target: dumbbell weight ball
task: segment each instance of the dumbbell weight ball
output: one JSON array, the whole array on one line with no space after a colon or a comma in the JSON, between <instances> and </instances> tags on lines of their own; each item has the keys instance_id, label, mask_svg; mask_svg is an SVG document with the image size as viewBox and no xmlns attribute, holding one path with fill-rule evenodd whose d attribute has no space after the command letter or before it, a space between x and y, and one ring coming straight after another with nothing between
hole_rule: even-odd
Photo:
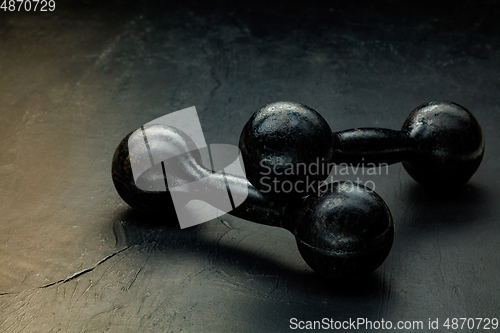
<instances>
[{"instance_id":1,"label":"dumbbell weight ball","mask_svg":"<svg viewBox=\"0 0 500 333\"><path fill-rule=\"evenodd\" d=\"M355 164L390 164L402 162L408 173L419 183L429 186L453 187L466 183L476 171L482 160L485 144L481 127L473 115L463 107L453 102L431 102L422 105L412 111L400 131L377 128L357 128L333 133L325 120L316 111L302 104L290 102L278 102L267 105L253 114L242 130L239 144L249 181L267 196L278 199L304 196L316 190L319 185L329 174L334 164L348 163ZM290 192L291 184L310 184L316 182L315 186L305 187L296 186Z\"/></svg>"},{"instance_id":2,"label":"dumbbell weight ball","mask_svg":"<svg viewBox=\"0 0 500 333\"><path fill-rule=\"evenodd\" d=\"M155 153L167 156L169 152L190 151L177 158L168 159L169 165L182 167L164 168L171 185L167 191L150 191L139 189L134 180L130 163L129 145L133 145L130 134L119 143L114 155L112 165L112 178L119 195L132 207L144 212L148 212L172 214L175 210L172 203L171 193L179 194L186 190L185 184L196 180L205 184L207 190L193 193L185 193L192 199L204 200L217 208L218 200L211 200L228 189L216 186L227 181L228 187L233 195L240 191L248 193L244 202L233 210L229 214L257 223L285 228L295 235L299 251L308 265L321 275L328 278L360 278L373 271L383 263L391 248L394 235L394 227L391 214L385 202L374 192L360 185L344 182L323 185L318 192L306 198L289 201L272 201L260 193L247 179L232 175L214 174L202 165L200 156L187 135L178 129L162 125L152 125L148 130L148 141ZM140 180L145 188L150 182L153 188L161 175L146 171ZM169 174L170 170L177 170L175 175ZM139 135L132 140L142 140ZM201 194L209 192L209 196Z\"/></svg>"}]
</instances>

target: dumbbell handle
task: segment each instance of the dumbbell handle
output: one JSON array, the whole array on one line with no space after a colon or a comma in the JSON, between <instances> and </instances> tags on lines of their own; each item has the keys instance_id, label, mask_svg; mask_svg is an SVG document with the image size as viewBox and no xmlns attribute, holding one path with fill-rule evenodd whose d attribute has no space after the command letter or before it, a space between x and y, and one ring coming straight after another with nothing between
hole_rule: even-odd
<instances>
[{"instance_id":1,"label":"dumbbell handle","mask_svg":"<svg viewBox=\"0 0 500 333\"><path fill-rule=\"evenodd\" d=\"M296 211L300 205L290 205L289 202L272 201L260 193L246 178L236 175L221 173L214 173L192 160L190 161L195 168L187 168L191 174L189 178L193 179L198 178L196 183L197 185L195 189L189 188L189 184L177 187L173 187L169 189L171 195L175 195L178 200L186 202L193 200L200 200L218 209L223 211L227 210L227 203L219 198L226 198L228 193L234 198L246 198L242 203L227 213L237 217L257 223L272 226L285 228L291 231L291 219L295 214L291 211ZM196 175L192 172L196 169ZM168 174L168 167L166 171Z\"/></svg>"},{"instance_id":2,"label":"dumbbell handle","mask_svg":"<svg viewBox=\"0 0 500 333\"><path fill-rule=\"evenodd\" d=\"M409 160L413 156L417 150L417 144L415 139L411 137L408 132L381 128L356 128L333 133L334 137L333 148L334 146L333 162L336 164L348 163L347 164L366 164L370 163L377 164L392 164Z\"/></svg>"},{"instance_id":3,"label":"dumbbell handle","mask_svg":"<svg viewBox=\"0 0 500 333\"><path fill-rule=\"evenodd\" d=\"M240 193L244 193L246 186L247 197L243 203L237 207L236 207L228 214L244 219L261 224L272 226L281 227L293 232L291 224L291 219L294 215L294 211L298 210L298 205L291 205L290 202L278 201L272 201L266 197L260 192L246 179L232 175L226 175L226 179L230 187L232 195L243 195Z\"/></svg>"}]
</instances>

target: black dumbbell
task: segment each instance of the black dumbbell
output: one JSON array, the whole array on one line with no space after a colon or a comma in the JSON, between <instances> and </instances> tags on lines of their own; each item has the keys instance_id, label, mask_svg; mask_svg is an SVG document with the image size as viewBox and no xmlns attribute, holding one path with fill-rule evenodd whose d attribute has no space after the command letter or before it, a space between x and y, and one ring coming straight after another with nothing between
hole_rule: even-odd
<instances>
[{"instance_id":1,"label":"black dumbbell","mask_svg":"<svg viewBox=\"0 0 500 333\"><path fill-rule=\"evenodd\" d=\"M331 172L333 165L345 163L372 165L384 163L389 164L402 162L406 170L415 180L424 185L450 187L464 184L472 177L482 161L485 144L481 127L473 115L463 107L453 102L431 102L420 106L410 113L403 126L401 131L377 128L357 128L333 133L325 119L316 111L302 104L290 102L278 102L267 105L253 114L242 130L239 144L248 180L267 196L277 199L303 196L315 191L319 185Z\"/></svg>"},{"instance_id":2,"label":"black dumbbell","mask_svg":"<svg viewBox=\"0 0 500 333\"><path fill-rule=\"evenodd\" d=\"M299 251L308 265L321 275L330 278L359 278L373 271L381 265L391 249L394 235L394 227L392 217L388 207L379 195L363 186L347 182L340 182L323 185L316 193L305 198L288 201L272 201L260 193L247 179L231 175L216 174L202 166L200 154L188 136L178 129L162 125L153 125L148 128L148 142L151 149L162 150L153 152L167 157L170 151L178 155L167 159L162 167L163 173L154 172L154 167L146 171L135 181L133 176L128 146L135 146L134 140L144 140L141 136L131 137L132 132L119 143L114 155L112 165L112 178L118 193L131 207L144 212L165 214L165 218L175 216L175 209L172 203L172 193L180 194L185 193L188 198L206 201L218 208L219 201L214 199L230 189L231 195L239 197L239 192L245 192L246 198L243 203L229 213L235 216L261 224L285 228L295 235ZM204 184L207 191L189 192L188 184L194 181ZM167 183L167 177L169 186L167 191L148 190L148 183L152 190L159 181ZM170 174L168 170L176 170L175 174ZM141 182L141 189L135 184ZM221 188L218 184L228 184Z\"/></svg>"}]
</instances>

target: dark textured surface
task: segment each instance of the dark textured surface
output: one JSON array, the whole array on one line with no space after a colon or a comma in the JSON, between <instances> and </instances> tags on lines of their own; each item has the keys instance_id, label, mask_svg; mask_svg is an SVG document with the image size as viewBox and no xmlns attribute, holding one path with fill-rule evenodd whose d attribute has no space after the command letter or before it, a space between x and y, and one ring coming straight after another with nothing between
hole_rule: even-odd
<instances>
[{"instance_id":1,"label":"dark textured surface","mask_svg":"<svg viewBox=\"0 0 500 333\"><path fill-rule=\"evenodd\" d=\"M500 305L499 199L500 49L497 1L450 3L446 6L430 8L416 3L403 8L394 2L300 8L289 4L199 3L163 5L150 1L125 3L113 2L74 1L59 4L55 12L42 14L0 13L0 267L0 332L50 332L111 331L115 332L288 331L290 317L311 320L365 317L374 320L423 320L452 317L498 317ZM429 100L451 100L469 109L481 124L487 144L484 159L478 171L461 190L427 190L419 185L397 164L374 174L345 175L334 169L333 179L357 179L371 187L385 200L393 213L395 232L393 248L384 264L363 283L332 284L318 277L302 260L292 234L282 229L258 225L227 216L192 228L158 227L162 218L146 217L130 210L114 190L109 169L115 147L128 132L162 115L196 105L207 143L237 144L241 129L253 112L267 104L282 100L297 101L317 110L335 131L358 127L399 128L413 108Z\"/></svg>"}]
</instances>

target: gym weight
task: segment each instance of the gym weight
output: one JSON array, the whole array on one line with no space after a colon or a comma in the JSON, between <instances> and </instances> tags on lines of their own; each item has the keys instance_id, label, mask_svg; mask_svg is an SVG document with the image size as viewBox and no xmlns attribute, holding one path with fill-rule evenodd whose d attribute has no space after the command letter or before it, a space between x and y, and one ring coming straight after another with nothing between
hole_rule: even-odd
<instances>
[{"instance_id":1,"label":"gym weight","mask_svg":"<svg viewBox=\"0 0 500 333\"><path fill-rule=\"evenodd\" d=\"M249 181L267 196L276 199L301 197L314 192L330 172L334 164L390 164L401 162L407 171L416 181L427 186L455 187L466 183L476 171L482 161L485 145L482 130L476 119L466 108L451 102L430 102L420 106L410 113L403 126L401 131L377 128L357 128L333 133L324 118L314 110L302 104L290 102L278 102L267 105L254 113L244 127L240 137L239 145L245 165L246 174ZM286 183L293 184L293 192L283 188ZM314 164L318 172L312 173L307 170ZM315 186L305 186L313 182Z\"/></svg>"},{"instance_id":2,"label":"gym weight","mask_svg":"<svg viewBox=\"0 0 500 333\"><path fill-rule=\"evenodd\" d=\"M286 201L272 201L260 193L247 179L231 175L215 174L202 166L199 152L194 148L188 136L178 129L162 125L152 125L148 130L148 140L152 149L164 150L165 156L169 156L167 163L175 168L164 167L165 172L174 169L180 171L168 176L171 181L167 191L145 190L138 188L134 180L130 163L129 146L135 144L129 140L131 133L119 143L114 155L112 165L112 177L115 187L122 199L132 207L141 211L175 216L175 209L172 203L171 193L184 193L193 199L203 200L217 207L218 201L210 199L217 197L217 192L222 193L228 189L215 184L227 183L233 195L240 191L248 191L246 200L229 214L257 223L285 228L295 235L299 251L308 265L321 275L328 278L360 278L373 271L383 263L391 248L394 235L394 227L391 214L385 202L374 192L362 186L349 183L340 183L326 184L316 193L304 199ZM141 187L153 189L160 178L165 182L164 175L147 170L140 177ZM211 195L203 195L204 192L190 193L185 185L190 182L201 180ZM142 139L139 135L131 141Z\"/></svg>"}]
</instances>

